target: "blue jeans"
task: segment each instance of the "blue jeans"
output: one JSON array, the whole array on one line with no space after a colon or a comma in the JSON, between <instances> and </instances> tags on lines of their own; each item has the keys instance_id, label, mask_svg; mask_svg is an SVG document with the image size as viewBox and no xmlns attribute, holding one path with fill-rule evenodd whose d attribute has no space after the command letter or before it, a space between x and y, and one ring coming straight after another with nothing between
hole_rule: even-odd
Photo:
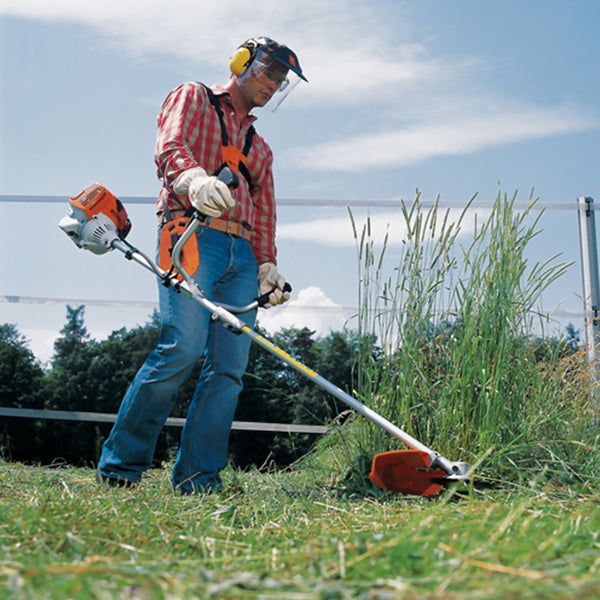
<instances>
[{"instance_id":1,"label":"blue jeans","mask_svg":"<svg viewBox=\"0 0 600 600\"><path fill-rule=\"evenodd\" d=\"M250 341L247 337L233 333L217 321L212 321L208 311L186 296L159 284L159 298L162 323L158 343L137 374L123 399L113 428L103 447L98 469L102 475L132 482L139 482L143 472L150 467L158 437L175 403L179 387L185 382L200 359L205 359L199 380L188 411L177 458L171 476L173 487L183 493L218 490L222 487L219 471L226 466L230 432L239 394L242 388L242 377L247 365ZM247 305L257 296L257 264L249 242L202 226L197 232L200 264L193 278L208 299L231 305ZM238 315L249 327L253 327L256 311Z\"/></svg>"}]
</instances>

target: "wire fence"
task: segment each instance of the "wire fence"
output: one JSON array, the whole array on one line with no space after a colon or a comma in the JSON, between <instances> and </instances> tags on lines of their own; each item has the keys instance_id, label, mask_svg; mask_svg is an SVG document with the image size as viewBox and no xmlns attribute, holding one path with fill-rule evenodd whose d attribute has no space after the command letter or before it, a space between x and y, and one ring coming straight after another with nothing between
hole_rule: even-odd
<instances>
[{"instance_id":1,"label":"wire fence","mask_svg":"<svg viewBox=\"0 0 600 600\"><path fill-rule=\"evenodd\" d=\"M326 207L342 207L379 208L401 208L404 202L402 199L309 199L277 198L276 202L278 207ZM69 196L51 195L46 196L34 195L5 194L0 196L0 203L65 203L69 201ZM514 209L518 211L530 209L535 210L577 210L576 203L538 202L532 205L528 202L514 202ZM119 196L124 204L156 204L156 198L145 196ZM463 208L465 204L464 200L444 200L437 203L440 208ZM494 205L493 201L478 201L473 209L491 209ZM435 204L435 200L422 200L421 205L427 209ZM594 206L591 210L599 210Z\"/></svg>"},{"instance_id":2,"label":"wire fence","mask_svg":"<svg viewBox=\"0 0 600 600\"><path fill-rule=\"evenodd\" d=\"M159 305L154 301L109 300L81 298L9 295L0 295L0 303L18 304L77 305L108 307L122 307L155 309ZM0 407L0 416L21 418L114 423L116 414L73 411L61 411ZM353 199L280 199L276 200L279 206L313 207L318 206L400 209L403 204L403 200ZM234 421L233 428L238 430L295 433L322 434L328 431L326 426L293 424L246 422ZM0 203L64 203L69 200L67 196L53 195L46 196L32 195L6 195L0 195ZM514 210L577 211L579 206L575 203L543 203L537 202L532 206L527 202L514 203ZM557 319L576 318L590 319L597 316L591 311L554 308L542 313L548 317ZM310 312L321 311L354 314L358 312L358 307L348 306L319 306L301 305L293 308L297 310ZM120 199L126 204L155 204L157 198L141 196L125 196ZM446 200L437 204L441 208L464 208L464 201L455 202ZM185 422L184 418L168 418L166 426L182 427ZM484 210L493 208L494 202L477 201L477 206L471 210ZM425 207L434 206L434 201L423 200L421 204ZM592 203L589 210L596 211L596 207Z\"/></svg>"},{"instance_id":3,"label":"wire fence","mask_svg":"<svg viewBox=\"0 0 600 600\"><path fill-rule=\"evenodd\" d=\"M157 302L150 301L85 299L79 298L8 295L0 295L0 303L27 304L37 304L80 305L104 307L123 307L157 309ZM277 198L277 206L320 207L329 207L398 208L402 206L403 200L376 199L293 199ZM52 195L45 196L33 195L6 195L0 195L0 203L64 203L68 201L68 196ZM332 306L302 305L294 308L302 312L333 312L349 314L357 314L358 306ZM543 313L549 317L558 319L579 318L588 319L594 316L590 311L554 308ZM578 211L577 203L545 203L537 202L532 206L536 210L563 211ZM126 204L156 204L156 198L145 196L123 196L122 201ZM462 208L466 205L464 201L445 200L439 203L439 208ZM493 208L494 202L478 201L476 206L471 210L484 210ZM530 209L532 204L525 202L515 202L514 209L518 211ZM434 202L425 200L421 203L424 207L433 206ZM592 204L589 208L594 211L599 210Z\"/></svg>"},{"instance_id":4,"label":"wire fence","mask_svg":"<svg viewBox=\"0 0 600 600\"><path fill-rule=\"evenodd\" d=\"M0 295L0 303L42 305L54 305L89 306L123 308L135 308L158 309L158 302L150 301L124 300L107 300L88 298L48 297L5 295ZM350 315L357 314L359 309L357 306L345 306L339 305L327 306L303 304L298 306L294 306L294 311L313 313L317 312L328 313L342 313ZM587 319L596 317L595 313L591 311L556 308L542 311L543 315L557 319L582 318ZM363 306L360 310L364 312L366 310Z\"/></svg>"},{"instance_id":5,"label":"wire fence","mask_svg":"<svg viewBox=\"0 0 600 600\"><path fill-rule=\"evenodd\" d=\"M106 423L114 423L116 419L116 414L75 411L66 411L39 409L29 409L6 407L0 407L0 416L34 419ZM329 428L325 426L302 424L293 424L258 422L240 421L234 421L231 429L243 431L255 431L281 433L295 433L322 434L328 432ZM185 418L178 418L172 417L167 419L165 426L183 427L185 423Z\"/></svg>"}]
</instances>

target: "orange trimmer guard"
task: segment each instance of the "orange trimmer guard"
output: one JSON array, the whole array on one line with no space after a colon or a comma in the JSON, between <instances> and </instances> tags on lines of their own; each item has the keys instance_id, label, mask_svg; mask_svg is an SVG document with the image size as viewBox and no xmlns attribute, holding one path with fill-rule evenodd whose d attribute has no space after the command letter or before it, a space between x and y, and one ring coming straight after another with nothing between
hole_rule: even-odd
<instances>
[{"instance_id":1,"label":"orange trimmer guard","mask_svg":"<svg viewBox=\"0 0 600 600\"><path fill-rule=\"evenodd\" d=\"M430 456L427 452L416 450L400 450L377 454L373 459L371 472L369 478L373 484L380 488L404 494L427 496L436 494L442 490L441 480L448 475L441 469L433 469L429 468Z\"/></svg>"}]
</instances>

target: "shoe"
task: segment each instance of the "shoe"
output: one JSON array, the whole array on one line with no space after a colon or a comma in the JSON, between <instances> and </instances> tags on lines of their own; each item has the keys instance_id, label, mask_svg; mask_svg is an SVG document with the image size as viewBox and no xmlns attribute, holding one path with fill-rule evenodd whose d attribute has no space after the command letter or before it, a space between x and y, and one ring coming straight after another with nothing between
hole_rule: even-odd
<instances>
[{"instance_id":1,"label":"shoe","mask_svg":"<svg viewBox=\"0 0 600 600\"><path fill-rule=\"evenodd\" d=\"M210 478L202 484L196 481L193 484L189 479L177 485L173 485L173 490L177 493L183 496L192 495L205 495L219 493L223 491L223 487L220 478Z\"/></svg>"},{"instance_id":2,"label":"shoe","mask_svg":"<svg viewBox=\"0 0 600 600\"><path fill-rule=\"evenodd\" d=\"M128 489L134 487L138 483L125 479L121 478L117 478L103 475L98 469L96 472L96 481L102 486L113 488L123 488Z\"/></svg>"}]
</instances>

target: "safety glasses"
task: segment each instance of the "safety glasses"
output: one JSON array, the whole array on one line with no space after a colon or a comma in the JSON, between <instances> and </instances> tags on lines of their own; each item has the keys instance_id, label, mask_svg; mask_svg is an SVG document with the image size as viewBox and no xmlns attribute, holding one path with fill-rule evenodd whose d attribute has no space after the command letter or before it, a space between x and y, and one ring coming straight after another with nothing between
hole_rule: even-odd
<instances>
[{"instance_id":1,"label":"safety glasses","mask_svg":"<svg viewBox=\"0 0 600 600\"><path fill-rule=\"evenodd\" d=\"M277 86L277 91L283 91L289 84L288 73L288 69L282 65L267 56L255 60L251 66L252 73L256 78L265 77Z\"/></svg>"}]
</instances>

